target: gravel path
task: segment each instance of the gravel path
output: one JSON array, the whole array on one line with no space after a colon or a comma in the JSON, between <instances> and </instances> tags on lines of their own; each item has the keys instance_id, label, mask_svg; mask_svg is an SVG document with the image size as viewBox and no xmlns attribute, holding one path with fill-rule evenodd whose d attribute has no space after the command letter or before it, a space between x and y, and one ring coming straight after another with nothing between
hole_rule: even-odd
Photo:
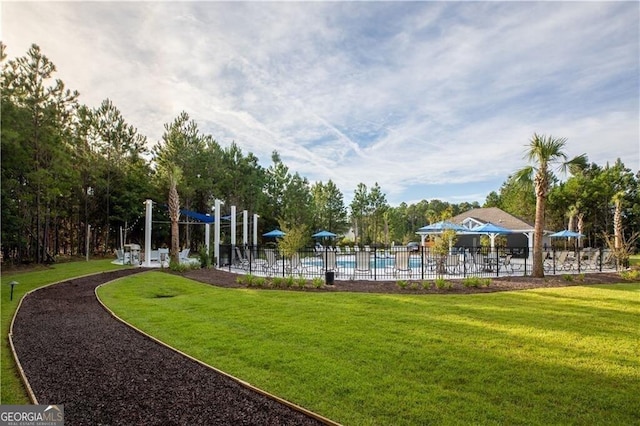
<instances>
[{"instance_id":1,"label":"gravel path","mask_svg":"<svg viewBox=\"0 0 640 426\"><path fill-rule=\"evenodd\" d=\"M13 339L17 354L39 404L64 404L65 424L161 425L308 425L323 424L317 420L245 387L145 337L111 317L96 300L94 290L97 285L140 271L136 270L121 270L72 280L39 290L24 299L14 324Z\"/></svg>"}]
</instances>

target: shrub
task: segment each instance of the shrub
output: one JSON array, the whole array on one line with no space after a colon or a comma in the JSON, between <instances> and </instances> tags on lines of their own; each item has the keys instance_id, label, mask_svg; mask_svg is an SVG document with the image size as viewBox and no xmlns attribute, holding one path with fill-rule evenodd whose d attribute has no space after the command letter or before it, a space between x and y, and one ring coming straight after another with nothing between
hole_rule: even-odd
<instances>
[{"instance_id":1,"label":"shrub","mask_svg":"<svg viewBox=\"0 0 640 426\"><path fill-rule=\"evenodd\" d=\"M260 276L256 276L254 279L254 285L257 287L264 287L267 281L266 277Z\"/></svg>"},{"instance_id":2,"label":"shrub","mask_svg":"<svg viewBox=\"0 0 640 426\"><path fill-rule=\"evenodd\" d=\"M585 278L585 274L583 273L581 273L577 275L576 274L575 279L577 281L584 282Z\"/></svg>"},{"instance_id":3,"label":"shrub","mask_svg":"<svg viewBox=\"0 0 640 426\"><path fill-rule=\"evenodd\" d=\"M323 286L324 282L322 278L318 277L314 277L312 281L312 285L316 288L320 288Z\"/></svg>"},{"instance_id":4,"label":"shrub","mask_svg":"<svg viewBox=\"0 0 640 426\"><path fill-rule=\"evenodd\" d=\"M297 277L295 281L296 285L300 288L304 288L305 287L307 282L306 278L301 277Z\"/></svg>"},{"instance_id":5,"label":"shrub","mask_svg":"<svg viewBox=\"0 0 640 426\"><path fill-rule=\"evenodd\" d=\"M282 277L273 277L272 279L272 283L273 287L284 287L284 278Z\"/></svg>"},{"instance_id":6,"label":"shrub","mask_svg":"<svg viewBox=\"0 0 640 426\"><path fill-rule=\"evenodd\" d=\"M190 269L189 265L187 264L176 262L171 261L169 265L169 269L172 271L181 273L185 272Z\"/></svg>"},{"instance_id":7,"label":"shrub","mask_svg":"<svg viewBox=\"0 0 640 426\"><path fill-rule=\"evenodd\" d=\"M198 253L200 260L200 264L201 268L210 268L212 265L211 256L208 252L207 254L206 246L205 246L200 249Z\"/></svg>"},{"instance_id":8,"label":"shrub","mask_svg":"<svg viewBox=\"0 0 640 426\"><path fill-rule=\"evenodd\" d=\"M636 281L640 280L640 270L635 269L631 270L621 271L619 274L622 279L629 281Z\"/></svg>"},{"instance_id":9,"label":"shrub","mask_svg":"<svg viewBox=\"0 0 640 426\"><path fill-rule=\"evenodd\" d=\"M402 289L408 288L407 287L409 283L407 282L409 281L404 280L399 280L398 282L397 280L397 285Z\"/></svg>"},{"instance_id":10,"label":"shrub","mask_svg":"<svg viewBox=\"0 0 640 426\"><path fill-rule=\"evenodd\" d=\"M471 287L477 288L482 286L487 287L491 284L491 279L487 278L473 277L467 277L463 279L463 285L468 288Z\"/></svg>"},{"instance_id":11,"label":"shrub","mask_svg":"<svg viewBox=\"0 0 640 426\"><path fill-rule=\"evenodd\" d=\"M242 275L236 277L236 283L240 285L243 285L244 283L244 276Z\"/></svg>"},{"instance_id":12,"label":"shrub","mask_svg":"<svg viewBox=\"0 0 640 426\"><path fill-rule=\"evenodd\" d=\"M256 277L255 276L251 274L246 274L248 275L244 275L244 283L247 287L251 287L254 285Z\"/></svg>"},{"instance_id":13,"label":"shrub","mask_svg":"<svg viewBox=\"0 0 640 426\"><path fill-rule=\"evenodd\" d=\"M568 282L572 282L574 279L573 275L569 274L563 274L562 277L563 280Z\"/></svg>"},{"instance_id":14,"label":"shrub","mask_svg":"<svg viewBox=\"0 0 640 426\"><path fill-rule=\"evenodd\" d=\"M452 283L451 283L447 281L443 278L437 278L435 281L435 286L439 289L448 289L452 288Z\"/></svg>"},{"instance_id":15,"label":"shrub","mask_svg":"<svg viewBox=\"0 0 640 426\"><path fill-rule=\"evenodd\" d=\"M284 279L285 286L288 288L292 287L295 283L295 279L293 276L289 276Z\"/></svg>"},{"instance_id":16,"label":"shrub","mask_svg":"<svg viewBox=\"0 0 640 426\"><path fill-rule=\"evenodd\" d=\"M418 282L413 282L410 284L410 288L414 290L417 290L420 286Z\"/></svg>"},{"instance_id":17,"label":"shrub","mask_svg":"<svg viewBox=\"0 0 640 426\"><path fill-rule=\"evenodd\" d=\"M423 289L427 290L428 289L430 288L432 283L429 281L423 281L422 284Z\"/></svg>"}]
</instances>

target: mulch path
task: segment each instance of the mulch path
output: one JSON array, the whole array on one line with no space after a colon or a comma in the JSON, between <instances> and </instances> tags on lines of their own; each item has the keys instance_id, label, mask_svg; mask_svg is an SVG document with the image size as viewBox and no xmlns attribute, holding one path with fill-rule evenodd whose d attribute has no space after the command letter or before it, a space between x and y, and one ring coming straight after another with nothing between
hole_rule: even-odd
<instances>
[{"instance_id":1,"label":"mulch path","mask_svg":"<svg viewBox=\"0 0 640 426\"><path fill-rule=\"evenodd\" d=\"M441 289L437 288L432 280L424 280L431 283L429 287L425 289L419 279L409 280L407 288L401 288L396 281L350 280L335 280L333 285L324 285L320 288L315 288L309 282L303 290L295 286L286 289L292 291L347 292L354 292L408 294L458 294L481 293L551 287L563 287L590 284L596 284L619 283L624 281L617 272L605 272L603 273L590 273L572 276L573 281L568 281L561 275L550 275L543 278L532 278L528 276L492 277L489 287L465 287L461 279L447 280L452 288ZM220 287L235 288L246 288L246 285L237 282L239 274L213 268L188 271L184 275L188 278ZM265 291L274 287L264 286Z\"/></svg>"},{"instance_id":2,"label":"mulch path","mask_svg":"<svg viewBox=\"0 0 640 426\"><path fill-rule=\"evenodd\" d=\"M75 279L39 290L24 299L15 321L13 339L18 356L39 404L64 404L65 423L71 425L193 425L317 425L319 421L247 388L147 338L113 318L96 300L94 290L99 284L142 271L130 269Z\"/></svg>"}]
</instances>

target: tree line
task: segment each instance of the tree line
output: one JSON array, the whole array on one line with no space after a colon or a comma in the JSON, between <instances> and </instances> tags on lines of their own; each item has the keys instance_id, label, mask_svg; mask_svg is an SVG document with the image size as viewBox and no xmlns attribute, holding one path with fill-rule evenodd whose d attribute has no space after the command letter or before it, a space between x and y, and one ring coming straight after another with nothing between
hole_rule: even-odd
<instances>
[{"instance_id":1,"label":"tree line","mask_svg":"<svg viewBox=\"0 0 640 426\"><path fill-rule=\"evenodd\" d=\"M172 233L170 226L171 193L179 196L179 207L200 212L210 212L215 199L224 200L227 213L230 205L259 214L261 232L277 227L294 231L303 227L307 235L324 228L342 236L351 229L357 244L402 244L416 239L415 231L420 227L481 206L476 202L455 204L435 199L391 207L378 183L356 185L351 203L346 206L343 195L333 181L310 183L307 178L289 169L275 150L272 154L270 166L264 168L252 152L244 152L234 141L224 147L210 135L204 134L185 111L165 125L161 139L153 144L129 123L110 99L105 99L96 109L83 105L78 92L67 88L61 80L55 78L56 67L35 44L23 56L7 61L6 46L0 42L1 80L1 157L2 253L3 263L50 262L61 256L85 255L88 240L91 253L110 253L124 240L142 242L144 233L144 199L156 201L153 245L168 244ZM639 174L634 174L618 160L615 164L602 166L585 162L570 167L570 177L562 182L549 171L549 188L545 213L545 229L580 228L590 245L602 244L605 233L612 233L616 212L627 236L640 228ZM513 173L498 190L489 194L483 206L500 208L531 223L535 220L536 193L533 184L525 184ZM182 225L179 245L196 249L204 240L203 227ZM229 241L229 230L225 229L224 238Z\"/></svg>"}]
</instances>

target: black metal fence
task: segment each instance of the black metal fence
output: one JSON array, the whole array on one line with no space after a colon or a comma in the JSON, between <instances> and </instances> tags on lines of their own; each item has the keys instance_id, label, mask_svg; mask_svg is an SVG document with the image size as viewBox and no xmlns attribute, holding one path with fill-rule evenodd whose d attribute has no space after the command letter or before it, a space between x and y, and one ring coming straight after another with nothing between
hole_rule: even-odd
<instances>
[{"instance_id":1,"label":"black metal fence","mask_svg":"<svg viewBox=\"0 0 640 426\"><path fill-rule=\"evenodd\" d=\"M286 277L290 276L319 277L324 279L419 280L442 278L494 277L531 274L532 263L528 247L505 248L473 247L455 247L445 254L426 247L418 247L414 250L403 247L379 248L306 248L293 254L285 254L276 247L220 245L220 265L233 272L257 275ZM615 259L610 251L600 248L594 249L586 248L575 251L547 250L545 254L544 268L547 275L593 272L616 269Z\"/></svg>"}]
</instances>

